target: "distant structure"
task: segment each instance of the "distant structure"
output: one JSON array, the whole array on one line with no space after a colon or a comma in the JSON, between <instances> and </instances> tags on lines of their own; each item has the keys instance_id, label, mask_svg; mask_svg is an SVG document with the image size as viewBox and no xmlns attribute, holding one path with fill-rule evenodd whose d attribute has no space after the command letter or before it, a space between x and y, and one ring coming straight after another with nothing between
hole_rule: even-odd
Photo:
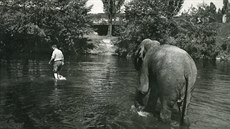
<instances>
[{"instance_id":1,"label":"distant structure","mask_svg":"<svg viewBox=\"0 0 230 129\"><path fill-rule=\"evenodd\" d=\"M91 18L94 25L108 25L108 19L106 14L104 13L99 13L97 14L90 14L90 18ZM114 19L113 17L113 24L116 25L123 25L125 21L125 14L123 13L119 13L121 14L117 14L115 17Z\"/></svg>"},{"instance_id":2,"label":"distant structure","mask_svg":"<svg viewBox=\"0 0 230 129\"><path fill-rule=\"evenodd\" d=\"M107 16L105 13L99 13L97 14L90 14L90 17L92 21L94 30L97 34L98 32L98 35L107 35L108 29L109 24ZM113 25L112 34L113 36L117 34L114 33L117 31L116 28L118 26L126 25L125 24L126 20L125 19L125 14L123 13L119 13L121 14L117 14L115 17L114 19L113 17Z\"/></svg>"}]
</instances>

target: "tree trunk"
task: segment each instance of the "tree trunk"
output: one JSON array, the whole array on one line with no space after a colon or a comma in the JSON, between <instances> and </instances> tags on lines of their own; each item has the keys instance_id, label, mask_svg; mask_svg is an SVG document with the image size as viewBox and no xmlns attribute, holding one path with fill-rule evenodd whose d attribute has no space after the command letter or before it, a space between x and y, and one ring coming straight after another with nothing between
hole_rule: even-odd
<instances>
[{"instance_id":1,"label":"tree trunk","mask_svg":"<svg viewBox=\"0 0 230 129\"><path fill-rule=\"evenodd\" d=\"M108 25L108 29L107 36L111 37L112 35L112 17L110 15L109 17L108 21L109 19Z\"/></svg>"}]
</instances>

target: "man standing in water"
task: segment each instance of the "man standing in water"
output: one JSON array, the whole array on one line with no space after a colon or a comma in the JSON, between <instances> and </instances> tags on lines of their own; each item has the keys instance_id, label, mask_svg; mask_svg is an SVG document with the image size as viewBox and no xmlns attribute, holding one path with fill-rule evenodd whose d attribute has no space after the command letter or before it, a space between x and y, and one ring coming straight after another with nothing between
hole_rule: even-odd
<instances>
[{"instance_id":1,"label":"man standing in water","mask_svg":"<svg viewBox=\"0 0 230 129\"><path fill-rule=\"evenodd\" d=\"M64 57L62 51L57 48L57 45L52 45L53 52L51 58L49 62L50 65L52 61L54 61L53 66L53 70L55 79L58 80L65 80L64 77L59 74L59 73L61 69L64 64Z\"/></svg>"}]
</instances>

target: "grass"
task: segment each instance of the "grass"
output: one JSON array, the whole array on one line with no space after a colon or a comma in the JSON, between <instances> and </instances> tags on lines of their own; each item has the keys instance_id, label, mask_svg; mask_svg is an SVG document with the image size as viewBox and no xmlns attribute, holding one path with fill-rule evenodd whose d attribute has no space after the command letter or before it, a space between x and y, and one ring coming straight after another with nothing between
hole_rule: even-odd
<instances>
[{"instance_id":1,"label":"grass","mask_svg":"<svg viewBox=\"0 0 230 129\"><path fill-rule=\"evenodd\" d=\"M93 44L94 48L92 50L88 50L87 54L88 53L90 54L103 55L112 55L110 54L114 55L115 53L116 48L117 47L113 46L114 41L115 43L117 39L117 37L111 36L112 37L108 36L100 36L92 33L92 34L87 35L83 36L89 39L88 43L91 44ZM104 43L106 42L102 41L106 39L110 39L111 41L111 43L110 44Z\"/></svg>"}]
</instances>

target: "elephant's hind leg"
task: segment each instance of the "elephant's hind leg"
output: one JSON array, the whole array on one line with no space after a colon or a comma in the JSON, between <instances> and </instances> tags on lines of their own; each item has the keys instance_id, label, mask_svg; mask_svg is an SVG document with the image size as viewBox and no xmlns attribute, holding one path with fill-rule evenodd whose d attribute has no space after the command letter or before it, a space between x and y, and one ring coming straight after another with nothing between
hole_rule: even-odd
<instances>
[{"instance_id":1,"label":"elephant's hind leg","mask_svg":"<svg viewBox=\"0 0 230 129\"><path fill-rule=\"evenodd\" d=\"M163 122L170 123L171 121L172 112L172 108L174 104L174 102L169 99L165 97L160 97L161 105L160 118Z\"/></svg>"},{"instance_id":2,"label":"elephant's hind leg","mask_svg":"<svg viewBox=\"0 0 230 129\"><path fill-rule=\"evenodd\" d=\"M176 93L175 89L170 89L169 91L162 93L161 97L160 95L161 109L160 114L160 118L163 122L170 123L171 123L172 119L172 112L175 106L176 106L177 98L178 100L177 91Z\"/></svg>"}]
</instances>

